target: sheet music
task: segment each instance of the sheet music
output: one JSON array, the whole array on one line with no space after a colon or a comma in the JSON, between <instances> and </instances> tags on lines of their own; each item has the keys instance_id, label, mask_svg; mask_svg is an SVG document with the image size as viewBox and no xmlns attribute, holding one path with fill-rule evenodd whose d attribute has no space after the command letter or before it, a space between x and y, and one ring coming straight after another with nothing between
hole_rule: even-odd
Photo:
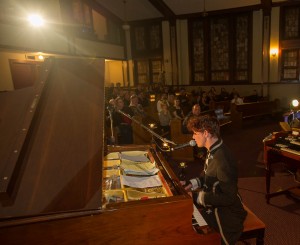
<instances>
[{"instance_id":1,"label":"sheet music","mask_svg":"<svg viewBox=\"0 0 300 245\"><path fill-rule=\"evenodd\" d=\"M119 156L119 152L113 152L111 153L110 153L105 156L104 155L104 160L109 160L120 159Z\"/></svg>"},{"instance_id":2,"label":"sheet music","mask_svg":"<svg viewBox=\"0 0 300 245\"><path fill-rule=\"evenodd\" d=\"M153 175L155 174L160 170L156 167L155 163L149 162L151 161L145 162L134 162L129 160L123 159L121 164L120 166L123 170L125 174L140 175Z\"/></svg>"},{"instance_id":3,"label":"sheet music","mask_svg":"<svg viewBox=\"0 0 300 245\"><path fill-rule=\"evenodd\" d=\"M195 205L193 203L193 210L194 208L193 215L197 222L199 226L208 226L208 225L199 211Z\"/></svg>"},{"instance_id":4,"label":"sheet music","mask_svg":"<svg viewBox=\"0 0 300 245\"><path fill-rule=\"evenodd\" d=\"M110 167L118 167L120 164L120 160L116 159L118 160L104 160L103 163L103 167L107 167L105 168Z\"/></svg>"},{"instance_id":5,"label":"sheet music","mask_svg":"<svg viewBox=\"0 0 300 245\"><path fill-rule=\"evenodd\" d=\"M149 158L147 156L147 151L127 151L123 152L120 152L119 155L120 159L125 159L130 160L136 162L145 162L149 161Z\"/></svg>"},{"instance_id":6,"label":"sheet music","mask_svg":"<svg viewBox=\"0 0 300 245\"><path fill-rule=\"evenodd\" d=\"M129 187L143 188L161 186L162 184L162 183L160 179L157 175L146 177L138 177L121 175L121 181L122 185L131 186Z\"/></svg>"}]
</instances>

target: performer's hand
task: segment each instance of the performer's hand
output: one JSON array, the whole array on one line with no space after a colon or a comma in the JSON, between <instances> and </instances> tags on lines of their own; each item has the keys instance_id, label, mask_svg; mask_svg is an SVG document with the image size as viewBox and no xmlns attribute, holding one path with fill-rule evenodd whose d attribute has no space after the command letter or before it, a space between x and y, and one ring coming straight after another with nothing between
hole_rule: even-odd
<instances>
[{"instance_id":1,"label":"performer's hand","mask_svg":"<svg viewBox=\"0 0 300 245\"><path fill-rule=\"evenodd\" d=\"M180 183L184 188L185 190L190 192L192 187L192 185L190 183L187 185L186 186L187 182L188 181L180 181Z\"/></svg>"},{"instance_id":2,"label":"performer's hand","mask_svg":"<svg viewBox=\"0 0 300 245\"><path fill-rule=\"evenodd\" d=\"M180 181L180 183L183 187L184 186L186 185L186 181Z\"/></svg>"},{"instance_id":3,"label":"performer's hand","mask_svg":"<svg viewBox=\"0 0 300 245\"><path fill-rule=\"evenodd\" d=\"M189 192L191 192L192 184L187 184L189 185L184 186L184 189Z\"/></svg>"}]
</instances>

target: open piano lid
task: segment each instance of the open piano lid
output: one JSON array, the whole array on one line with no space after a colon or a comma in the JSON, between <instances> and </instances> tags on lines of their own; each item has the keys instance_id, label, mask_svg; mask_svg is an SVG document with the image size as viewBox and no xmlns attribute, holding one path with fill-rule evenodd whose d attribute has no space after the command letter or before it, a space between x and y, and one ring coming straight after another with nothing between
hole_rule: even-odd
<instances>
[{"instance_id":1,"label":"open piano lid","mask_svg":"<svg viewBox=\"0 0 300 245\"><path fill-rule=\"evenodd\" d=\"M0 198L1 203L0 216L0 221L10 218L37 215L49 213L90 210L96 210L101 208L101 182L102 176L101 162L103 158L104 75L104 59L98 59L65 58L45 61L38 75L34 86L14 91L0 93Z\"/></svg>"}]
</instances>

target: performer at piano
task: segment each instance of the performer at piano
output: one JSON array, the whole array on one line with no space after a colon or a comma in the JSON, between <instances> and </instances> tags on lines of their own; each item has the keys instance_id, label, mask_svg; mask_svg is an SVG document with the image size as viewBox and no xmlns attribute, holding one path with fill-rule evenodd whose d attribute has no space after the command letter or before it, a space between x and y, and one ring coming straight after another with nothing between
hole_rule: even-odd
<instances>
[{"instance_id":1,"label":"performer at piano","mask_svg":"<svg viewBox=\"0 0 300 245\"><path fill-rule=\"evenodd\" d=\"M237 163L230 151L224 143L220 136L220 127L217 118L209 116L193 117L188 121L188 129L193 132L193 138L196 142L198 147L204 147L208 150L204 168L199 178L192 179L189 181L180 181L187 191L191 192L194 203L202 206L201 213L208 225L220 233L222 240L222 244L235 244L238 240L243 230L243 223L247 213L243 207L241 199L238 193L238 188L237 184L238 178Z\"/></svg>"}]
</instances>

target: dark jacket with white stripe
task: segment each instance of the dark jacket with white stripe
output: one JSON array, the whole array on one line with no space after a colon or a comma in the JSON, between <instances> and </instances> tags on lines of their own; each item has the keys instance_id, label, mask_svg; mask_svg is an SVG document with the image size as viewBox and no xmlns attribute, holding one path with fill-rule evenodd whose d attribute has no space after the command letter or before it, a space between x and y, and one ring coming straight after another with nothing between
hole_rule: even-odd
<instances>
[{"instance_id":1,"label":"dark jacket with white stripe","mask_svg":"<svg viewBox=\"0 0 300 245\"><path fill-rule=\"evenodd\" d=\"M190 180L193 186L193 189L201 188L199 192L195 192L193 196L195 202L205 207L201 212L209 225L213 227L221 233L223 244L234 244L238 239L243 229L243 223L247 213L244 209L240 198L238 194L238 189L237 184L238 176L237 165L236 161L233 157L228 148L224 145L222 140L218 140L208 151L204 171L200 178Z\"/></svg>"}]
</instances>

